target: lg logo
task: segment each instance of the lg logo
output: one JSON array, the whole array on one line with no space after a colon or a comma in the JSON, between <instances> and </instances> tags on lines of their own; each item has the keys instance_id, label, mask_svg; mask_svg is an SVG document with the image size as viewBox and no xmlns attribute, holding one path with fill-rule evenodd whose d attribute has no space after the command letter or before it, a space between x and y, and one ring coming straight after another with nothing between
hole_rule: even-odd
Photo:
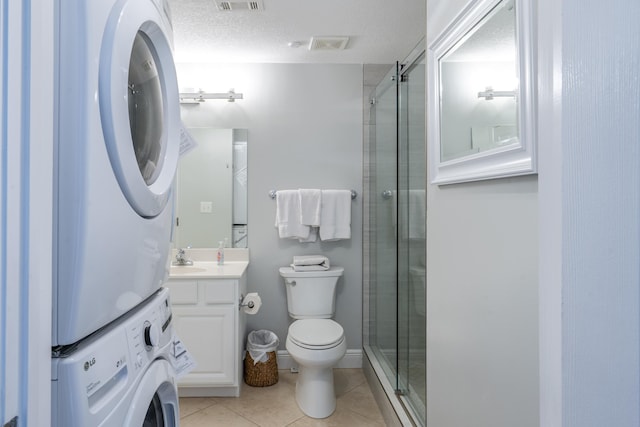
<instances>
[{"instance_id":1,"label":"lg logo","mask_svg":"<svg viewBox=\"0 0 640 427\"><path fill-rule=\"evenodd\" d=\"M84 370L87 371L94 365L95 365L96 361L95 357L93 357L89 360L84 362Z\"/></svg>"}]
</instances>

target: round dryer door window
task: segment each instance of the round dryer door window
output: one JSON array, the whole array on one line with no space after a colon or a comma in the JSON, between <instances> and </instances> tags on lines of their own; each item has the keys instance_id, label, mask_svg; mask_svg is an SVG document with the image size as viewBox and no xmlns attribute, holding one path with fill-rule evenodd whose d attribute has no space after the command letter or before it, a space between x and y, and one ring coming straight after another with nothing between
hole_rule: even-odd
<instances>
[{"instance_id":1,"label":"round dryer door window","mask_svg":"<svg viewBox=\"0 0 640 427\"><path fill-rule=\"evenodd\" d=\"M163 211L169 202L179 156L179 137L180 117L177 81L170 44L171 30L152 0L140 1L120 1L112 11L106 26L101 48L99 85L100 111L107 150L114 174L126 199L134 210L142 217L154 217Z\"/></svg>"},{"instance_id":2,"label":"round dryer door window","mask_svg":"<svg viewBox=\"0 0 640 427\"><path fill-rule=\"evenodd\" d=\"M153 53L153 48L145 34L139 31L135 37L129 67L128 95L129 121L134 151L139 170L146 184L151 185L157 179L158 173L161 169L162 156L164 147L162 144L163 116L164 105L162 93L162 86Z\"/></svg>"}]
</instances>

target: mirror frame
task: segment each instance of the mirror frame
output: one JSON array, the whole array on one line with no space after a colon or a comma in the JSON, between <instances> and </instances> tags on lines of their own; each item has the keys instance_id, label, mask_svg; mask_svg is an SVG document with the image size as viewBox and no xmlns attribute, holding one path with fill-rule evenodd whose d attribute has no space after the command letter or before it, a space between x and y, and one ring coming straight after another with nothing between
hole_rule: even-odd
<instances>
[{"instance_id":1,"label":"mirror frame","mask_svg":"<svg viewBox=\"0 0 640 427\"><path fill-rule=\"evenodd\" d=\"M446 161L441 161L441 111L440 60L497 5L504 0L475 0L470 2L428 48L427 67L430 74L428 81L428 89L431 94L428 101L429 138L431 165L431 183L440 185L532 174L537 172L535 137L535 91L533 77L533 68L534 64L532 43L534 42L532 5L530 0L513 0L516 8L516 37L519 86L517 90L518 103L517 120L519 131L519 143L471 154Z\"/></svg>"}]
</instances>

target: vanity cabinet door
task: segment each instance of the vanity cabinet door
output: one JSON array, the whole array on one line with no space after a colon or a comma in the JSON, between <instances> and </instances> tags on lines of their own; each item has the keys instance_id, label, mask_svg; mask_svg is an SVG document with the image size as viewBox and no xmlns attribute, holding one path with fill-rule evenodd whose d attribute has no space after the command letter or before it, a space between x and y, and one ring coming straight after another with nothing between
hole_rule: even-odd
<instances>
[{"instance_id":1,"label":"vanity cabinet door","mask_svg":"<svg viewBox=\"0 0 640 427\"><path fill-rule=\"evenodd\" d=\"M235 351L235 316L237 309L235 305L226 304L217 306L197 307L173 307L174 323L177 334L192 354L196 364L195 369L179 381L179 386L191 386L236 385L236 362L237 355Z\"/></svg>"}]
</instances>

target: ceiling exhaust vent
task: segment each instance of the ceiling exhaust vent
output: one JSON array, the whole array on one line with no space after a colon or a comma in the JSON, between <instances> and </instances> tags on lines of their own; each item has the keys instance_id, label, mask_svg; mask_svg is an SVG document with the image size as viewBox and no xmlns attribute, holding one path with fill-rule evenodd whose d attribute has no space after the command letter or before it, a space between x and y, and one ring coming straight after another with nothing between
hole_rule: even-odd
<instances>
[{"instance_id":1,"label":"ceiling exhaust vent","mask_svg":"<svg viewBox=\"0 0 640 427\"><path fill-rule=\"evenodd\" d=\"M215 3L218 10L223 11L260 11L264 10L264 5L262 0L249 1L243 0L215 0Z\"/></svg>"},{"instance_id":2,"label":"ceiling exhaust vent","mask_svg":"<svg viewBox=\"0 0 640 427\"><path fill-rule=\"evenodd\" d=\"M345 49L350 38L346 36L327 36L319 37L315 36L311 38L311 40L308 49L311 50L341 50Z\"/></svg>"}]
</instances>

